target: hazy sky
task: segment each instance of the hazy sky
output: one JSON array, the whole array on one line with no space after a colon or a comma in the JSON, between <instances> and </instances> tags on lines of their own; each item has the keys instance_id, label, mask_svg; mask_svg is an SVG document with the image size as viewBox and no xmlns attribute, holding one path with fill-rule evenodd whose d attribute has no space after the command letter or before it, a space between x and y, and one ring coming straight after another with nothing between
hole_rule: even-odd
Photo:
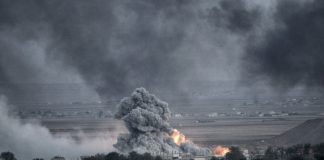
<instances>
[{"instance_id":1,"label":"hazy sky","mask_svg":"<svg viewBox=\"0 0 324 160\"><path fill-rule=\"evenodd\" d=\"M196 81L200 83L204 81L234 81L241 85L250 85L260 81L264 81L276 87L292 87L296 85L304 85L314 87L323 86L324 82L323 30L324 24L324 3L320 0L214 0L206 1L172 0L155 1L147 0L134 1L130 0L105 1L101 0L89 1L85 0L75 1L55 1L45 0L19 1L1 0L0 5L0 82L5 83L7 88L14 91L19 89L15 83L84 83L95 90L100 95L124 95L141 86L149 88L181 90L193 84L186 81Z\"/></svg>"}]
</instances>

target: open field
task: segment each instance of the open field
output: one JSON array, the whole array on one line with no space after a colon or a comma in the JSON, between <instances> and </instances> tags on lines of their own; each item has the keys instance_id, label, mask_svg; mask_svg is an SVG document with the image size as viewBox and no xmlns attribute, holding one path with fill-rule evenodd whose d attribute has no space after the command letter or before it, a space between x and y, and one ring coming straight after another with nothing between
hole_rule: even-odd
<instances>
[{"instance_id":1,"label":"open field","mask_svg":"<svg viewBox=\"0 0 324 160\"><path fill-rule=\"evenodd\" d=\"M195 118L189 119L184 119L178 120L173 123L176 128L183 132L191 139L197 143L205 145L220 144L225 144L229 145L242 144L265 140L272 137L280 134L298 125L308 119L315 118L312 116L294 116L296 117L282 118L236 118L232 117L228 118L203 118L199 119L200 123L190 123L196 120Z\"/></svg>"},{"instance_id":2,"label":"open field","mask_svg":"<svg viewBox=\"0 0 324 160\"><path fill-rule=\"evenodd\" d=\"M298 125L308 119L314 118L319 116L293 116L285 118L253 118L231 117L217 118L195 117L175 118L171 120L171 125L184 133L187 137L192 140L197 144L206 145L221 144L228 145L245 144L258 141L261 142L272 137L280 134ZM121 121L111 119L95 120L85 119L66 119L62 120L45 120L41 123L49 128L54 134L69 133L76 133L81 130L89 136L95 136L99 133L111 134L113 136L117 136L113 133L120 132L126 132Z\"/></svg>"},{"instance_id":3,"label":"open field","mask_svg":"<svg viewBox=\"0 0 324 160\"><path fill-rule=\"evenodd\" d=\"M201 145L224 144L245 144L253 142L262 142L267 139L280 134L296 126L309 119L316 118L324 116L324 98L316 95L303 95L295 94L275 96L271 94L262 93L258 96L254 97L238 89L228 89L219 85L218 91L212 91L208 92L202 89L198 90L188 91L185 96L178 96L172 93L160 93L151 91L167 102L172 113L171 125L185 134L188 138ZM40 120L43 125L49 128L51 132L55 134L84 132L89 136L96 136L98 132L116 135L115 132L127 132L121 121L118 121L113 118L116 107L121 98L113 98L101 101L92 99L83 99L79 94L82 90L77 90L79 86L59 86L47 86L45 94L40 95L47 97L42 101L19 101L17 111L20 117L24 119L35 118ZM204 88L214 88L208 86Z\"/></svg>"}]
</instances>

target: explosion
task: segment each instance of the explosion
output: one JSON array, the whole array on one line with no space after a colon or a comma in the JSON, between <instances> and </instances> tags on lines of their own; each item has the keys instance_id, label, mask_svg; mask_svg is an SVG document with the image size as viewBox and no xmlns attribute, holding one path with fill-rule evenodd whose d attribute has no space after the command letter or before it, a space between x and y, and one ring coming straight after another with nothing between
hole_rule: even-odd
<instances>
[{"instance_id":1,"label":"explosion","mask_svg":"<svg viewBox=\"0 0 324 160\"><path fill-rule=\"evenodd\" d=\"M223 157L228 153L230 152L230 149L227 147L217 146L214 150L214 155L217 157Z\"/></svg>"},{"instance_id":2,"label":"explosion","mask_svg":"<svg viewBox=\"0 0 324 160\"><path fill-rule=\"evenodd\" d=\"M170 126L169 121L171 113L166 102L162 101L152 94L151 94L143 88L137 88L130 97L123 98L118 106L118 110L115 116L118 119L123 120L129 133L118 135L117 143L113 146L121 152L126 153L133 151L140 153L161 153L159 152L167 153L174 153L174 151L179 152L186 153L190 153L194 155L207 155L211 154L211 150L207 148L203 148L196 145L191 141L186 139L184 135L175 129Z\"/></svg>"},{"instance_id":3,"label":"explosion","mask_svg":"<svg viewBox=\"0 0 324 160\"><path fill-rule=\"evenodd\" d=\"M174 129L171 134L170 136L171 136L174 142L175 143L179 146L183 143L185 143L186 139L184 135L176 129Z\"/></svg>"}]
</instances>

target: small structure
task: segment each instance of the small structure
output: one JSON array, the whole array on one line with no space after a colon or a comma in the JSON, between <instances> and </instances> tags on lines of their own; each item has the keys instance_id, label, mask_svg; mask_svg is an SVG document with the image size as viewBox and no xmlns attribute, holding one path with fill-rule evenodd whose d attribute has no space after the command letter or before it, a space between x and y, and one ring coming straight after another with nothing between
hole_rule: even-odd
<instances>
[{"instance_id":1,"label":"small structure","mask_svg":"<svg viewBox=\"0 0 324 160\"><path fill-rule=\"evenodd\" d=\"M52 160L65 160L65 158L61 156L56 156L51 159Z\"/></svg>"},{"instance_id":2,"label":"small structure","mask_svg":"<svg viewBox=\"0 0 324 160\"><path fill-rule=\"evenodd\" d=\"M223 156L212 156L208 157L208 160L214 159L219 160L225 160L225 157Z\"/></svg>"},{"instance_id":3,"label":"small structure","mask_svg":"<svg viewBox=\"0 0 324 160\"><path fill-rule=\"evenodd\" d=\"M181 159L180 153L173 153L172 156L172 160L177 160Z\"/></svg>"},{"instance_id":4,"label":"small structure","mask_svg":"<svg viewBox=\"0 0 324 160\"><path fill-rule=\"evenodd\" d=\"M250 160L251 159L248 149L244 149L242 154L246 157L247 160Z\"/></svg>"},{"instance_id":5,"label":"small structure","mask_svg":"<svg viewBox=\"0 0 324 160\"><path fill-rule=\"evenodd\" d=\"M207 157L205 156L196 156L195 155L194 160L207 160Z\"/></svg>"}]
</instances>

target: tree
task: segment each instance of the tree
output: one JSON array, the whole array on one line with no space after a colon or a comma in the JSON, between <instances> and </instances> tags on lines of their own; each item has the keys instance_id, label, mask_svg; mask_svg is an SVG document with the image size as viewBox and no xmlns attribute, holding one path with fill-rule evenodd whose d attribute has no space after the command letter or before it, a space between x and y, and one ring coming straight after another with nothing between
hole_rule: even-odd
<instances>
[{"instance_id":1,"label":"tree","mask_svg":"<svg viewBox=\"0 0 324 160\"><path fill-rule=\"evenodd\" d=\"M136 152L135 151L131 151L133 152L130 152L128 156L128 160L142 160L142 156Z\"/></svg>"},{"instance_id":2,"label":"tree","mask_svg":"<svg viewBox=\"0 0 324 160\"><path fill-rule=\"evenodd\" d=\"M311 148L311 144L304 144L304 148L303 153L305 155L309 155L310 153Z\"/></svg>"},{"instance_id":3,"label":"tree","mask_svg":"<svg viewBox=\"0 0 324 160\"><path fill-rule=\"evenodd\" d=\"M111 152L105 156L105 160L120 160L120 156L119 153L115 152Z\"/></svg>"},{"instance_id":4,"label":"tree","mask_svg":"<svg viewBox=\"0 0 324 160\"><path fill-rule=\"evenodd\" d=\"M154 157L149 153L144 153L142 156L142 160L154 160Z\"/></svg>"},{"instance_id":5,"label":"tree","mask_svg":"<svg viewBox=\"0 0 324 160\"><path fill-rule=\"evenodd\" d=\"M324 143L319 143L321 144L318 144L314 146L313 147L314 156L316 160L324 160Z\"/></svg>"},{"instance_id":6,"label":"tree","mask_svg":"<svg viewBox=\"0 0 324 160\"><path fill-rule=\"evenodd\" d=\"M156 160L162 160L164 159L160 156L156 156L155 159Z\"/></svg>"},{"instance_id":7,"label":"tree","mask_svg":"<svg viewBox=\"0 0 324 160\"><path fill-rule=\"evenodd\" d=\"M16 160L16 159L13 153L9 152L2 152L0 157L4 160Z\"/></svg>"},{"instance_id":8,"label":"tree","mask_svg":"<svg viewBox=\"0 0 324 160\"><path fill-rule=\"evenodd\" d=\"M224 158L222 157L218 157L212 156L210 160L224 160Z\"/></svg>"},{"instance_id":9,"label":"tree","mask_svg":"<svg viewBox=\"0 0 324 160\"><path fill-rule=\"evenodd\" d=\"M107 157L103 154L95 154L97 155L86 157L85 157L81 160L105 160L105 157Z\"/></svg>"},{"instance_id":10,"label":"tree","mask_svg":"<svg viewBox=\"0 0 324 160\"><path fill-rule=\"evenodd\" d=\"M213 156L213 158L212 156L210 160L218 160L217 157Z\"/></svg>"},{"instance_id":11,"label":"tree","mask_svg":"<svg viewBox=\"0 0 324 160\"><path fill-rule=\"evenodd\" d=\"M242 153L239 148L240 147L230 147L230 152L228 152L225 156L227 160L246 160L246 158Z\"/></svg>"},{"instance_id":12,"label":"tree","mask_svg":"<svg viewBox=\"0 0 324 160\"><path fill-rule=\"evenodd\" d=\"M304 160L303 156L301 155L295 155L293 156L292 156L288 159L291 160Z\"/></svg>"},{"instance_id":13,"label":"tree","mask_svg":"<svg viewBox=\"0 0 324 160\"><path fill-rule=\"evenodd\" d=\"M266 151L265 150L264 160L273 160L278 159L278 157L277 153L275 149L271 147L268 147Z\"/></svg>"}]
</instances>

